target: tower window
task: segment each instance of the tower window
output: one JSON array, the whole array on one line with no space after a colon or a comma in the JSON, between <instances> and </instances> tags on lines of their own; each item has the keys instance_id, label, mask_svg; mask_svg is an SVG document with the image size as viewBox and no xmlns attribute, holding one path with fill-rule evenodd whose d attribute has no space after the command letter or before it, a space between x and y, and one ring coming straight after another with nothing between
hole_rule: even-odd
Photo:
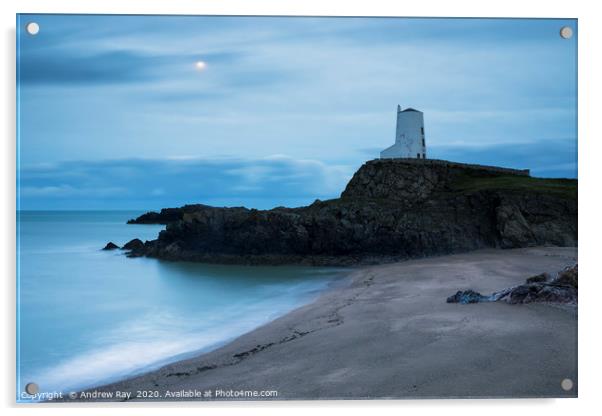
<instances>
[{"instance_id":1,"label":"tower window","mask_svg":"<svg viewBox=\"0 0 602 416\"><path fill-rule=\"evenodd\" d=\"M423 136L422 141L422 146L425 147L425 140Z\"/></svg>"},{"instance_id":2,"label":"tower window","mask_svg":"<svg viewBox=\"0 0 602 416\"><path fill-rule=\"evenodd\" d=\"M424 127L421 127L421 134L424 135Z\"/></svg>"},{"instance_id":3,"label":"tower window","mask_svg":"<svg viewBox=\"0 0 602 416\"><path fill-rule=\"evenodd\" d=\"M420 159L420 153L417 153L417 158Z\"/></svg>"}]
</instances>

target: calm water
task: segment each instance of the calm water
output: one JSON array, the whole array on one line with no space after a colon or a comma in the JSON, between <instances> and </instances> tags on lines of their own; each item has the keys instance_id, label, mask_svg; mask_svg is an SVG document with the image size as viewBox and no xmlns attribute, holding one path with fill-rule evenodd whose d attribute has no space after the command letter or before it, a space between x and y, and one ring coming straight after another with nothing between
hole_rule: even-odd
<instances>
[{"instance_id":1,"label":"calm water","mask_svg":"<svg viewBox=\"0 0 602 416\"><path fill-rule=\"evenodd\" d=\"M108 252L99 250L110 240L121 246L132 238L153 239L163 227L152 225L126 225L125 221L141 212L37 212L20 212L18 219L19 228L18 333L18 392L29 382L36 382L42 391L64 391L97 385L159 366L192 353L214 348L312 299L333 280L337 271L330 269L291 267L254 267L207 265L169 262L143 258L129 259L119 250Z\"/></svg>"}]
</instances>

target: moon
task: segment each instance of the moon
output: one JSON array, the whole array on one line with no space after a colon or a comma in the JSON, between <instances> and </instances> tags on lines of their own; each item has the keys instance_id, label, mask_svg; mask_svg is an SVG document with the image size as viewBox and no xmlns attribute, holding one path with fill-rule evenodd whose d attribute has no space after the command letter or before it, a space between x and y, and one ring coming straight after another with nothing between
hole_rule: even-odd
<instances>
[{"instance_id":1,"label":"moon","mask_svg":"<svg viewBox=\"0 0 602 416\"><path fill-rule=\"evenodd\" d=\"M200 60L195 63L195 65L196 69L200 71L201 71L205 70L207 66L206 62Z\"/></svg>"}]
</instances>

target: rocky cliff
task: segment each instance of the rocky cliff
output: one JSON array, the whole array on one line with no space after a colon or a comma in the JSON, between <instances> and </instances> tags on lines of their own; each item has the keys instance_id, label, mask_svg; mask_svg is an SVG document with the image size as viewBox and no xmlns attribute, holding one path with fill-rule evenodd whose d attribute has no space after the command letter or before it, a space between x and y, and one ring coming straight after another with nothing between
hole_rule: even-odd
<instances>
[{"instance_id":1,"label":"rocky cliff","mask_svg":"<svg viewBox=\"0 0 602 416\"><path fill-rule=\"evenodd\" d=\"M159 213L146 213L130 223L163 223L167 225L157 238L131 251L131 256L149 256L173 260L257 264L274 264L293 263L331 265L377 262L466 251L486 247L508 248L540 245L577 246L577 180L533 178L525 171L431 160L370 160L357 171L339 198L325 201L317 200L307 207L260 210L241 208L219 208L202 205L189 205L179 208L164 209Z\"/></svg>"}]
</instances>

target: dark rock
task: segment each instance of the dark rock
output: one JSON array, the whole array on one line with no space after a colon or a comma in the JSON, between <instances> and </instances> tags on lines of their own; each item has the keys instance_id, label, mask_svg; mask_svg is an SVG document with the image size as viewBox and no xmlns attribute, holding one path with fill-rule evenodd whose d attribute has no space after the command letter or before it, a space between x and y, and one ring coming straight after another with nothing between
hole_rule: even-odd
<instances>
[{"instance_id":1,"label":"dark rock","mask_svg":"<svg viewBox=\"0 0 602 416\"><path fill-rule=\"evenodd\" d=\"M524 247L538 245L575 246L577 241L577 217L576 180L542 179L532 178L522 171L461 164L434 160L395 159L368 161L355 173L340 198L315 202L308 206L296 208L279 207L269 210L248 209L243 207L223 208L195 205L164 209L159 213L147 213L130 222L167 224L157 239L144 245L137 254L166 259L222 263L344 265L389 261L467 251L487 247Z\"/></svg>"},{"instance_id":2,"label":"dark rock","mask_svg":"<svg viewBox=\"0 0 602 416\"><path fill-rule=\"evenodd\" d=\"M577 290L572 287L546 283L534 283L536 284L523 285L519 286L513 290L507 300L507 302L512 304L540 302L561 303L577 303Z\"/></svg>"},{"instance_id":3,"label":"dark rock","mask_svg":"<svg viewBox=\"0 0 602 416\"><path fill-rule=\"evenodd\" d=\"M106 246L101 250L112 250L119 249L119 246L118 246L112 242L110 242L106 244Z\"/></svg>"},{"instance_id":4,"label":"dark rock","mask_svg":"<svg viewBox=\"0 0 602 416\"><path fill-rule=\"evenodd\" d=\"M207 207L204 205L199 204L195 205L186 205L180 208L164 208L159 213L151 211L144 214L134 219L127 220L127 224L169 224L167 223L178 221L182 219L184 213L188 212L192 212L200 208Z\"/></svg>"},{"instance_id":5,"label":"dark rock","mask_svg":"<svg viewBox=\"0 0 602 416\"><path fill-rule=\"evenodd\" d=\"M568 286L577 289L578 287L578 265L567 268L561 272L555 280L556 284Z\"/></svg>"},{"instance_id":6,"label":"dark rock","mask_svg":"<svg viewBox=\"0 0 602 416\"><path fill-rule=\"evenodd\" d=\"M564 303L577 303L578 299L578 265L574 265L559 272L556 278L534 283L529 282L514 289L508 299L508 303L522 303L541 302Z\"/></svg>"},{"instance_id":7,"label":"dark rock","mask_svg":"<svg viewBox=\"0 0 602 416\"><path fill-rule=\"evenodd\" d=\"M537 293L541 290L542 286L537 284L524 284L526 285L521 285L513 289L510 293L508 297L508 302L513 304L520 303L527 303L532 301L537 298Z\"/></svg>"},{"instance_id":8,"label":"dark rock","mask_svg":"<svg viewBox=\"0 0 602 416\"><path fill-rule=\"evenodd\" d=\"M466 304L482 302L486 301L490 301L489 297L481 295L480 293L472 290L468 290L464 291L458 291L454 295L447 298L447 303L455 303Z\"/></svg>"},{"instance_id":9,"label":"dark rock","mask_svg":"<svg viewBox=\"0 0 602 416\"><path fill-rule=\"evenodd\" d=\"M144 244L140 239L136 238L135 238L124 245L122 249L127 250L141 250L144 248Z\"/></svg>"},{"instance_id":10,"label":"dark rock","mask_svg":"<svg viewBox=\"0 0 602 416\"><path fill-rule=\"evenodd\" d=\"M543 302L569 304L577 304L578 300L578 291L577 287L578 271L578 266L576 265L559 272L557 277L550 280L550 276L546 273L541 274L527 279L527 283L495 293L490 296L484 296L479 293L472 290L463 291L459 291L454 295L447 298L447 303L472 303L503 300L511 304L521 304L537 302Z\"/></svg>"},{"instance_id":11,"label":"dark rock","mask_svg":"<svg viewBox=\"0 0 602 416\"><path fill-rule=\"evenodd\" d=\"M514 204L500 204L496 209L497 228L500 234L502 247L512 248L513 247L524 247L537 244L537 241L529 224L522 214L521 210Z\"/></svg>"}]
</instances>

